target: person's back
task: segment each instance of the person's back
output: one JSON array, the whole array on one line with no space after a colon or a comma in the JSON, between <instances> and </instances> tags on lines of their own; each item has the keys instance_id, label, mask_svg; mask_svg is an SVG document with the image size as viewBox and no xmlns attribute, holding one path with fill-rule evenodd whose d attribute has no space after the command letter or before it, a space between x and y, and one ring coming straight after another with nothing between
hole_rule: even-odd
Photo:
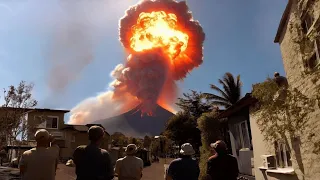
<instances>
[{"instance_id":1,"label":"person's back","mask_svg":"<svg viewBox=\"0 0 320 180\"><path fill-rule=\"evenodd\" d=\"M207 175L208 174L211 176L212 180L237 180L238 174L238 166L236 158L230 155L226 154L226 155L219 156L212 158L208 161L207 171Z\"/></svg>"},{"instance_id":2,"label":"person's back","mask_svg":"<svg viewBox=\"0 0 320 180\"><path fill-rule=\"evenodd\" d=\"M116 170L119 171L119 180L137 180L141 179L141 170L143 167L143 160L135 156L129 155L131 156L126 156L123 158L118 159L116 163Z\"/></svg>"},{"instance_id":3,"label":"person's back","mask_svg":"<svg viewBox=\"0 0 320 180\"><path fill-rule=\"evenodd\" d=\"M198 180L199 174L200 172L199 167L197 161L191 158L191 156L186 156L188 157L184 157L176 159L171 162L168 170L168 174L172 177L173 180Z\"/></svg>"},{"instance_id":4,"label":"person's back","mask_svg":"<svg viewBox=\"0 0 320 180\"><path fill-rule=\"evenodd\" d=\"M107 180L112 179L113 175L113 173L111 165L111 160L109 154L106 150L99 148L96 146L91 144L87 146L80 146L75 150L74 155L74 162L76 166L76 170L77 180Z\"/></svg>"},{"instance_id":5,"label":"person's back","mask_svg":"<svg viewBox=\"0 0 320 180\"><path fill-rule=\"evenodd\" d=\"M105 132L103 128L99 126L93 126L89 128L88 132L90 143L90 145L86 146L80 146L75 150L73 155L73 159L76 169L77 180L110 180L114 178L113 168L111 164L111 159L108 152L106 150L99 148L99 147L103 140Z\"/></svg>"},{"instance_id":6,"label":"person's back","mask_svg":"<svg viewBox=\"0 0 320 180\"><path fill-rule=\"evenodd\" d=\"M22 179L25 180L54 180L55 178L55 172L56 162L58 158L59 154L59 153L55 148L51 147L48 148L42 147L38 148L34 148L30 150L24 152L21 158L20 163L21 165L25 165L26 166L26 170L24 174ZM41 171L39 171L39 168L41 168Z\"/></svg>"}]
</instances>

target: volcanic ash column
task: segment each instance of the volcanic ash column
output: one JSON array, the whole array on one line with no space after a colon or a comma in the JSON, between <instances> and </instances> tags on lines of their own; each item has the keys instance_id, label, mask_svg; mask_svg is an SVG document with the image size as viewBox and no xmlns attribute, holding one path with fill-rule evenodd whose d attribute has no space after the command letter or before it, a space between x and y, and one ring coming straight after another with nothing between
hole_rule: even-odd
<instances>
[{"instance_id":1,"label":"volcanic ash column","mask_svg":"<svg viewBox=\"0 0 320 180\"><path fill-rule=\"evenodd\" d=\"M203 44L205 37L203 30L198 21L193 20L192 15L185 1L179 2L172 0L144 0L139 3L129 8L126 12L124 17L120 20L119 35L119 39L123 46L130 53L124 65L118 65L113 73L114 81L111 85L113 91L111 101L121 99L122 96L130 97L131 101L121 101L123 107L127 107L127 102L132 103L132 100L141 104L141 110L143 114L149 115L153 115L154 109L158 104L165 107L172 105L176 97L177 91L175 81L184 79L189 72L203 63ZM82 119L84 114L93 114L89 112L84 113L80 109L88 111L90 107L85 108L78 108L78 111L72 111L72 115L81 114ZM108 107L103 107L104 112L108 110L113 111ZM92 119L92 117L85 116L85 119Z\"/></svg>"}]
</instances>

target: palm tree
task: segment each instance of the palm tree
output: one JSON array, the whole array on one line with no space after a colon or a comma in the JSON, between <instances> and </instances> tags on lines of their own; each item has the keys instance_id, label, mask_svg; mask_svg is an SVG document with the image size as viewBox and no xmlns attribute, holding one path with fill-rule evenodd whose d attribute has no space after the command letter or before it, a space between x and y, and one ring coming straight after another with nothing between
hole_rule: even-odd
<instances>
[{"instance_id":1,"label":"palm tree","mask_svg":"<svg viewBox=\"0 0 320 180\"><path fill-rule=\"evenodd\" d=\"M203 97L207 99L213 107L214 106L223 106L227 108L231 106L237 102L240 99L241 95L241 91L242 83L240 80L240 75L237 76L235 80L234 76L229 72L228 72L224 74L223 78L218 80L218 81L222 86L223 90L213 84L210 84L210 88L218 93L219 95L208 93L203 93Z\"/></svg>"}]
</instances>

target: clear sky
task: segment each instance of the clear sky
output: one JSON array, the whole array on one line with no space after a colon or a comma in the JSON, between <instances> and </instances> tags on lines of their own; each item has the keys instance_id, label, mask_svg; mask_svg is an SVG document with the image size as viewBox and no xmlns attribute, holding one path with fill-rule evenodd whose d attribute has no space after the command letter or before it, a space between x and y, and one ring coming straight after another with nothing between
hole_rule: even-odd
<instances>
[{"instance_id":1,"label":"clear sky","mask_svg":"<svg viewBox=\"0 0 320 180\"><path fill-rule=\"evenodd\" d=\"M5 87L23 80L35 83L34 95L39 102L39 108L59 108L70 109L82 100L105 90L111 80L109 76L110 71L125 58L124 51L118 39L118 20L124 15L124 11L131 5L135 4L138 0L80 0L81 4L74 0L11 0L0 0L0 88ZM249 1L227 0L186 0L193 14L195 19L199 20L206 34L206 39L204 45L204 63L190 74L180 85L182 92L192 89L204 92L211 92L208 84L213 83L217 84L217 79L222 77L225 72L230 72L236 75L240 74L243 85L243 94L249 92L253 84L264 80L268 75L272 76L275 71L284 74L279 45L273 42L279 23L287 1L283 0L253 0ZM92 59L84 62L77 62L77 56L85 52L73 53L68 64L52 55L59 48L65 49L64 53L68 54L69 49L78 42L71 43L67 42L60 46L64 38L59 36L63 33L64 27L73 20L85 23L83 37L91 39L84 47L89 47ZM50 90L48 80L51 71L59 79L66 82L60 90ZM63 75L73 76L71 78L65 77L57 72L52 70L52 66L56 61L72 73ZM87 43L84 39L81 43Z\"/></svg>"}]
</instances>

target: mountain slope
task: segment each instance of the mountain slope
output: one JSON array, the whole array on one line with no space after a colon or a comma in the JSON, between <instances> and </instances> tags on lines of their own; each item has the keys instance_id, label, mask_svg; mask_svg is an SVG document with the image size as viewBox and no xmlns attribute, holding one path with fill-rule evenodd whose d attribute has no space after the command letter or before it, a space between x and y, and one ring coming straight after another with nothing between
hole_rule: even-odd
<instances>
[{"instance_id":1,"label":"mountain slope","mask_svg":"<svg viewBox=\"0 0 320 180\"><path fill-rule=\"evenodd\" d=\"M165 130L165 125L168 119L174 115L174 114L158 105L155 112L154 111L155 116L141 116L140 105L135 108L127 112L120 115L109 118L96 121L94 123L103 125L108 133L112 134L115 132L120 132L127 136L136 137L144 137L145 135L152 136L156 136Z\"/></svg>"}]
</instances>

